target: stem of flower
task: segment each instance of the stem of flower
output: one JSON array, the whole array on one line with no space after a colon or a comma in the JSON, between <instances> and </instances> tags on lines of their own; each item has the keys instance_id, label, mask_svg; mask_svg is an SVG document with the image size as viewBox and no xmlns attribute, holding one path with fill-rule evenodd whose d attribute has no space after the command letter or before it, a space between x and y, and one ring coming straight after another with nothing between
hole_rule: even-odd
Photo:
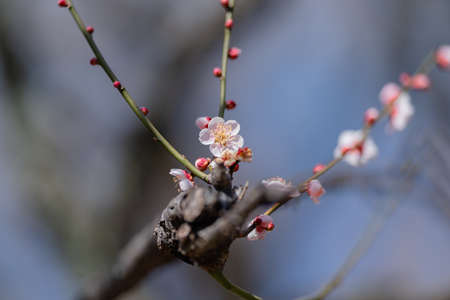
<instances>
[{"instance_id":1,"label":"stem of flower","mask_svg":"<svg viewBox=\"0 0 450 300\"><path fill-rule=\"evenodd\" d=\"M187 159L172 146L157 129L150 120L140 110L126 89L122 85L118 89L120 93L125 101L141 122L155 137L166 149L170 154L188 169L190 170L192 174L205 181L208 182L207 177L208 175L199 170ZM118 78L110 67L96 44L91 34L87 32L86 27L80 16L74 6L72 0L68 0L68 7L69 11L79 28L93 52L98 62L98 65L100 65L112 82L119 82Z\"/></svg>"},{"instance_id":2,"label":"stem of flower","mask_svg":"<svg viewBox=\"0 0 450 300\"><path fill-rule=\"evenodd\" d=\"M263 299L250 293L244 290L238 286L230 282L224 275L221 271L208 271L208 272L219 284L232 293L238 296L243 299L254 300L261 300Z\"/></svg>"},{"instance_id":3,"label":"stem of flower","mask_svg":"<svg viewBox=\"0 0 450 300\"><path fill-rule=\"evenodd\" d=\"M228 58L228 52L230 47L231 29L224 26L224 39L222 53L222 60L221 65L222 75L220 79L220 98L219 111L218 116L223 118L225 110L226 104L225 100L226 98L226 82ZM228 7L225 14L225 22L228 20L232 20L233 16L233 13L235 5L235 0L230 0Z\"/></svg>"}]
</instances>

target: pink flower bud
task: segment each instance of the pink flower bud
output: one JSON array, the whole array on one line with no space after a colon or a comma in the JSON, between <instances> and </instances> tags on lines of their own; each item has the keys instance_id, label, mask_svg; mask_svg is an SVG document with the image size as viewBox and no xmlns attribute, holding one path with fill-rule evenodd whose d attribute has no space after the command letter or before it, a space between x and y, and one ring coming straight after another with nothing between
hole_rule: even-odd
<instances>
[{"instance_id":1,"label":"pink flower bud","mask_svg":"<svg viewBox=\"0 0 450 300\"><path fill-rule=\"evenodd\" d=\"M62 7L67 7L68 5L66 1L64 0L59 0L58 3L59 6Z\"/></svg>"},{"instance_id":2,"label":"pink flower bud","mask_svg":"<svg viewBox=\"0 0 450 300\"><path fill-rule=\"evenodd\" d=\"M426 90L430 88L431 84L431 82L429 78L426 74L420 73L415 75L414 75L411 80L411 88L417 90Z\"/></svg>"},{"instance_id":3,"label":"pink flower bud","mask_svg":"<svg viewBox=\"0 0 450 300\"><path fill-rule=\"evenodd\" d=\"M98 59L94 57L94 59L93 57L90 61L90 64L93 66L98 65Z\"/></svg>"},{"instance_id":4,"label":"pink flower bud","mask_svg":"<svg viewBox=\"0 0 450 300\"><path fill-rule=\"evenodd\" d=\"M376 108L370 107L372 108L367 109L364 116L364 120L366 124L370 126L374 124L378 118L379 116L379 112Z\"/></svg>"},{"instance_id":5,"label":"pink flower bud","mask_svg":"<svg viewBox=\"0 0 450 300\"><path fill-rule=\"evenodd\" d=\"M118 81L114 81L113 85L115 88L120 89L122 87L120 82Z\"/></svg>"},{"instance_id":6,"label":"pink flower bud","mask_svg":"<svg viewBox=\"0 0 450 300\"><path fill-rule=\"evenodd\" d=\"M228 53L228 57L231 59L237 59L240 55L242 51L241 50L241 49L234 47L233 47L229 49Z\"/></svg>"},{"instance_id":7,"label":"pink flower bud","mask_svg":"<svg viewBox=\"0 0 450 300\"><path fill-rule=\"evenodd\" d=\"M226 109L231 110L235 108L236 106L236 102L232 100L227 100L226 103Z\"/></svg>"},{"instance_id":8,"label":"pink flower bud","mask_svg":"<svg viewBox=\"0 0 450 300\"><path fill-rule=\"evenodd\" d=\"M208 125L211 120L211 117L205 116L206 117L201 117L197 118L195 122L196 126L200 129L203 129L208 128Z\"/></svg>"},{"instance_id":9,"label":"pink flower bud","mask_svg":"<svg viewBox=\"0 0 450 300\"><path fill-rule=\"evenodd\" d=\"M226 28L231 30L233 26L233 21L232 19L228 19L227 21L226 19L225 26Z\"/></svg>"},{"instance_id":10,"label":"pink flower bud","mask_svg":"<svg viewBox=\"0 0 450 300\"><path fill-rule=\"evenodd\" d=\"M94 27L90 26L88 26L87 25L86 30L89 34L92 34L94 31Z\"/></svg>"},{"instance_id":11,"label":"pink flower bud","mask_svg":"<svg viewBox=\"0 0 450 300\"><path fill-rule=\"evenodd\" d=\"M312 180L308 183L307 190L307 191L310 197L313 201L314 203L318 204L319 202L319 197L320 197L325 193L325 189L322 186L319 180Z\"/></svg>"},{"instance_id":12,"label":"pink flower bud","mask_svg":"<svg viewBox=\"0 0 450 300\"><path fill-rule=\"evenodd\" d=\"M221 0L220 2L223 7L225 8L229 8L229 0Z\"/></svg>"},{"instance_id":13,"label":"pink flower bud","mask_svg":"<svg viewBox=\"0 0 450 300\"><path fill-rule=\"evenodd\" d=\"M205 158L201 157L203 158L198 158L195 162L195 164L196 168L202 171L206 170L208 167L211 161L211 159L209 158Z\"/></svg>"},{"instance_id":14,"label":"pink flower bud","mask_svg":"<svg viewBox=\"0 0 450 300\"><path fill-rule=\"evenodd\" d=\"M399 86L395 83L388 83L383 86L383 87L380 92L379 97L381 101L384 105L387 105L395 101L399 96L401 92L401 90Z\"/></svg>"},{"instance_id":15,"label":"pink flower bud","mask_svg":"<svg viewBox=\"0 0 450 300\"><path fill-rule=\"evenodd\" d=\"M264 238L266 233L266 231L272 231L275 227L272 217L268 215L261 215L256 217L250 222L249 226L255 225L255 229L250 232L247 237L248 240L260 240Z\"/></svg>"},{"instance_id":16,"label":"pink flower bud","mask_svg":"<svg viewBox=\"0 0 450 300\"><path fill-rule=\"evenodd\" d=\"M222 70L219 68L217 67L213 69L213 75L216 77L220 78L222 75Z\"/></svg>"},{"instance_id":17,"label":"pink flower bud","mask_svg":"<svg viewBox=\"0 0 450 300\"><path fill-rule=\"evenodd\" d=\"M450 45L443 45L438 48L435 54L435 58L437 66L442 69L450 69Z\"/></svg>"},{"instance_id":18,"label":"pink flower bud","mask_svg":"<svg viewBox=\"0 0 450 300\"><path fill-rule=\"evenodd\" d=\"M322 164L319 164L315 165L313 169L313 173L315 174L322 171L322 170L326 168L326 166Z\"/></svg>"},{"instance_id":19,"label":"pink flower bud","mask_svg":"<svg viewBox=\"0 0 450 300\"><path fill-rule=\"evenodd\" d=\"M142 106L142 107L139 108L140 110L145 116L148 115L149 111L147 108Z\"/></svg>"}]
</instances>

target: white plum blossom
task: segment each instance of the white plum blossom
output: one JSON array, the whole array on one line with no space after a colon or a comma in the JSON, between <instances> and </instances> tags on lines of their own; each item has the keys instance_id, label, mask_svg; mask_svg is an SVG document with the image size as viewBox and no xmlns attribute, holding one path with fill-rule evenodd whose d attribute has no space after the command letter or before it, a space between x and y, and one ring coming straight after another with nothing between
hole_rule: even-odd
<instances>
[{"instance_id":1,"label":"white plum blossom","mask_svg":"<svg viewBox=\"0 0 450 300\"><path fill-rule=\"evenodd\" d=\"M415 111L413 106L411 103L411 99L408 93L403 93L399 96L397 100L393 105L392 109L390 113L390 128L397 131L400 131L405 129L410 119L413 115Z\"/></svg>"},{"instance_id":2,"label":"white plum blossom","mask_svg":"<svg viewBox=\"0 0 450 300\"><path fill-rule=\"evenodd\" d=\"M178 185L180 190L182 191L186 191L194 187L194 184L193 179L191 174L184 170L180 169L171 169L169 173L170 175L174 176L174 180Z\"/></svg>"},{"instance_id":3,"label":"white plum blossom","mask_svg":"<svg viewBox=\"0 0 450 300\"><path fill-rule=\"evenodd\" d=\"M223 152L228 150L232 152L236 152L242 147L244 143L244 139L239 135L240 127L239 123L234 120L230 120L225 122L223 118L218 117L214 117L209 123L207 128L202 129L199 134L199 141L205 145L209 145L209 148L212 154L217 157L221 157Z\"/></svg>"},{"instance_id":4,"label":"white plum blossom","mask_svg":"<svg viewBox=\"0 0 450 300\"><path fill-rule=\"evenodd\" d=\"M367 137L362 145L361 144L363 137L363 132L360 130L346 130L341 133L338 138L338 144L334 151L334 157L337 158L345 155L343 160L353 166L358 166L362 165L366 163L373 158L378 154L378 149L376 145L373 140L369 137Z\"/></svg>"},{"instance_id":5,"label":"white plum blossom","mask_svg":"<svg viewBox=\"0 0 450 300\"><path fill-rule=\"evenodd\" d=\"M384 104L382 105L387 105L391 103L397 99L400 96L401 90L400 86L395 83L390 82L390 83L385 84L382 88L379 94L380 101Z\"/></svg>"},{"instance_id":6,"label":"white plum blossom","mask_svg":"<svg viewBox=\"0 0 450 300\"><path fill-rule=\"evenodd\" d=\"M310 197L313 201L314 203L319 204L319 197L321 197L326 192L325 190L322 186L319 180L315 179L309 182L307 186L307 192Z\"/></svg>"},{"instance_id":7,"label":"white plum blossom","mask_svg":"<svg viewBox=\"0 0 450 300\"><path fill-rule=\"evenodd\" d=\"M276 191L284 192L289 193L290 198L295 198L300 196L300 193L291 183L280 177L275 177L263 180L262 179L262 184L268 189L272 189Z\"/></svg>"},{"instance_id":8,"label":"white plum blossom","mask_svg":"<svg viewBox=\"0 0 450 300\"><path fill-rule=\"evenodd\" d=\"M272 231L274 228L273 218L268 215L261 215L256 217L249 223L249 227L253 225L255 225L255 229L254 229L247 235L247 239L252 241L264 239L265 235L267 231Z\"/></svg>"}]
</instances>

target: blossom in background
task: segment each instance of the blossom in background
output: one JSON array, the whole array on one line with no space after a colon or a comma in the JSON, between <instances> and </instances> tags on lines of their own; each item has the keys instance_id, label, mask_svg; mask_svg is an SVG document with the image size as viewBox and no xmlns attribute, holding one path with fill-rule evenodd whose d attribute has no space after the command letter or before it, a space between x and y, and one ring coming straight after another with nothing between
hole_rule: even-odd
<instances>
[{"instance_id":1,"label":"blossom in background","mask_svg":"<svg viewBox=\"0 0 450 300\"><path fill-rule=\"evenodd\" d=\"M411 99L408 93L402 93L393 106L390 113L390 125L391 129L398 131L405 129L410 119L413 115L415 111L413 106L411 103Z\"/></svg>"},{"instance_id":2,"label":"blossom in background","mask_svg":"<svg viewBox=\"0 0 450 300\"><path fill-rule=\"evenodd\" d=\"M201 117L197 118L195 122L196 126L200 129L208 128L208 125L211 120L211 118L207 116L203 117Z\"/></svg>"},{"instance_id":3,"label":"blossom in background","mask_svg":"<svg viewBox=\"0 0 450 300\"><path fill-rule=\"evenodd\" d=\"M395 83L391 82L384 85L381 90L379 94L379 97L383 105L387 105L393 102L399 97L401 92L401 88Z\"/></svg>"},{"instance_id":4,"label":"blossom in background","mask_svg":"<svg viewBox=\"0 0 450 300\"><path fill-rule=\"evenodd\" d=\"M443 45L438 48L435 54L435 58L437 66L442 69L450 69L450 45Z\"/></svg>"},{"instance_id":5,"label":"blossom in background","mask_svg":"<svg viewBox=\"0 0 450 300\"><path fill-rule=\"evenodd\" d=\"M202 129L199 134L199 141L205 145L209 145L209 148L212 154L217 157L221 157L223 153L227 150L234 152L238 151L238 149L242 147L244 143L244 139L238 134L240 130L240 126L238 122L231 120L225 122L222 118L218 117L214 117L209 123L207 128Z\"/></svg>"},{"instance_id":6,"label":"blossom in background","mask_svg":"<svg viewBox=\"0 0 450 300\"><path fill-rule=\"evenodd\" d=\"M367 109L364 116L364 120L366 124L370 126L374 124L377 120L379 116L379 112L376 108L370 107L372 108Z\"/></svg>"},{"instance_id":7,"label":"blossom in background","mask_svg":"<svg viewBox=\"0 0 450 300\"><path fill-rule=\"evenodd\" d=\"M338 144L334 151L334 157L337 158L345 155L343 160L353 166L358 166L362 165L366 163L373 158L378 154L378 150L376 145L370 137L367 137L363 143L361 143L363 138L363 132L360 130L346 130L341 133L338 138Z\"/></svg>"},{"instance_id":8,"label":"blossom in background","mask_svg":"<svg viewBox=\"0 0 450 300\"><path fill-rule=\"evenodd\" d=\"M280 177L272 177L274 178L270 178L263 180L262 179L262 184L268 189L276 190L277 191L289 193L290 198L295 198L301 195L300 194L300 193L291 183Z\"/></svg>"},{"instance_id":9,"label":"blossom in background","mask_svg":"<svg viewBox=\"0 0 450 300\"><path fill-rule=\"evenodd\" d=\"M307 186L307 192L310 197L313 201L314 203L318 204L320 203L319 198L320 197L326 192L324 188L322 186L319 180L315 179L309 182Z\"/></svg>"},{"instance_id":10,"label":"blossom in background","mask_svg":"<svg viewBox=\"0 0 450 300\"><path fill-rule=\"evenodd\" d=\"M194 185L193 179L191 174L184 170L180 169L171 169L169 173L170 175L174 176L174 180L178 185L180 190L182 191L186 191L192 188Z\"/></svg>"},{"instance_id":11,"label":"blossom in background","mask_svg":"<svg viewBox=\"0 0 450 300\"><path fill-rule=\"evenodd\" d=\"M272 231L274 228L273 218L268 215L260 215L255 218L249 223L249 227L253 225L255 225L255 229L254 229L247 235L247 239L250 240L260 240L264 238L267 231Z\"/></svg>"},{"instance_id":12,"label":"blossom in background","mask_svg":"<svg viewBox=\"0 0 450 300\"><path fill-rule=\"evenodd\" d=\"M410 76L410 75L406 73L402 73L399 78L399 80L404 87L409 88L416 90L426 90L430 88L431 84L430 78L426 74L420 73Z\"/></svg>"}]
</instances>

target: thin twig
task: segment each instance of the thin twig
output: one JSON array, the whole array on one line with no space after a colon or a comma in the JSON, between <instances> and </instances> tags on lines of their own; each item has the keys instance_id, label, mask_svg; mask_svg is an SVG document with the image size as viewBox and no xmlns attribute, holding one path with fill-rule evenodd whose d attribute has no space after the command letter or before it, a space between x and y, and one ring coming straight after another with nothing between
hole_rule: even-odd
<instances>
[{"instance_id":1,"label":"thin twig","mask_svg":"<svg viewBox=\"0 0 450 300\"><path fill-rule=\"evenodd\" d=\"M401 198L405 198L397 195L389 199L385 204L383 208L373 214L371 221L366 227L360 238L336 273L331 280L327 283L315 293L311 295L298 298L296 300L324 300L332 291L336 289L349 273L372 246L379 233L383 228L387 220L395 211L399 204ZM406 166L405 172L407 172L403 180L406 186L403 192L404 193L412 187L409 181L415 174L415 167L410 165L411 166Z\"/></svg>"},{"instance_id":2,"label":"thin twig","mask_svg":"<svg viewBox=\"0 0 450 300\"><path fill-rule=\"evenodd\" d=\"M207 174L199 170L183 155L176 150L164 137L157 129L151 121L140 110L126 89L121 85L118 89L123 98L147 130L148 129L154 136L166 149L169 153L183 165L192 172L192 174L207 182ZM91 34L87 32L86 27L80 16L74 6L72 0L68 0L68 7L69 11L79 28L88 43L96 58L98 63L102 68L112 82L120 82L117 77L108 64L95 42Z\"/></svg>"},{"instance_id":3,"label":"thin twig","mask_svg":"<svg viewBox=\"0 0 450 300\"><path fill-rule=\"evenodd\" d=\"M231 28L224 27L224 39L222 53L222 58L221 65L222 75L220 79L220 100L219 111L218 116L223 118L226 104L225 100L226 98L226 83L227 75L228 53L230 48ZM227 8L226 9L225 18L225 22L233 19L233 13L235 5L235 0L230 0Z\"/></svg>"},{"instance_id":4,"label":"thin twig","mask_svg":"<svg viewBox=\"0 0 450 300\"><path fill-rule=\"evenodd\" d=\"M328 163L324 169L318 172L307 179L298 185L298 189L301 194L299 195L301 196L306 192L308 183L312 180L316 179L320 177L340 162L342 161L346 154L351 151L347 151L347 152ZM399 96L388 105L386 105L378 117L373 123L369 124L365 124L363 128L363 138L359 144L363 144L369 135L372 128L383 118L389 115L392 109L395 102L401 96ZM431 50L423 60L418 68L414 74L427 74L431 71L434 64L434 50ZM284 204L290 200L289 198L285 201L276 203L263 214L270 215L280 207ZM403 87L400 95L409 91L409 87ZM357 144L355 147L359 146Z\"/></svg>"},{"instance_id":5,"label":"thin twig","mask_svg":"<svg viewBox=\"0 0 450 300\"><path fill-rule=\"evenodd\" d=\"M242 299L255 300L261 300L263 299L250 293L235 285L228 280L221 271L217 271L215 272L209 271L211 272L208 272L219 284L232 293L242 298Z\"/></svg>"}]
</instances>

